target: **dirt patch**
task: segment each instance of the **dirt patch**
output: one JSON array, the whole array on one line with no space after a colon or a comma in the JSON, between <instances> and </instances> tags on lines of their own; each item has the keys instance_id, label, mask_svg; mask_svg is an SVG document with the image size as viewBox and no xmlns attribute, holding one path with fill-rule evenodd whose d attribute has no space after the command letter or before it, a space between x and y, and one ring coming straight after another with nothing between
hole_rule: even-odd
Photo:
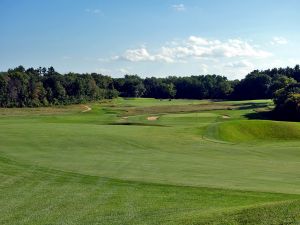
<instances>
[{"instance_id":1,"label":"dirt patch","mask_svg":"<svg viewBox=\"0 0 300 225\"><path fill-rule=\"evenodd\" d=\"M150 116L152 117L147 117L147 120L150 121L155 121L160 117L156 116Z\"/></svg>"},{"instance_id":2,"label":"dirt patch","mask_svg":"<svg viewBox=\"0 0 300 225\"><path fill-rule=\"evenodd\" d=\"M222 118L225 119L230 119L231 117L227 115L223 115Z\"/></svg>"}]
</instances>

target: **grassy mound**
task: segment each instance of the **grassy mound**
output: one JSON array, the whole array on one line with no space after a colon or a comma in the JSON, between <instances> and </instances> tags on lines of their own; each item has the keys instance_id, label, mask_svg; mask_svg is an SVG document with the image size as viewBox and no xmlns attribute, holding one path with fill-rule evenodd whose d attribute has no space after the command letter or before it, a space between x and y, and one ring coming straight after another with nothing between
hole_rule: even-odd
<instances>
[{"instance_id":1,"label":"grassy mound","mask_svg":"<svg viewBox=\"0 0 300 225\"><path fill-rule=\"evenodd\" d=\"M217 129L216 133L221 140L232 142L258 141L262 141L287 140L298 140L300 137L300 123L293 123L273 121L263 121L261 120L247 121L232 121L219 124L216 129Z\"/></svg>"}]
</instances>

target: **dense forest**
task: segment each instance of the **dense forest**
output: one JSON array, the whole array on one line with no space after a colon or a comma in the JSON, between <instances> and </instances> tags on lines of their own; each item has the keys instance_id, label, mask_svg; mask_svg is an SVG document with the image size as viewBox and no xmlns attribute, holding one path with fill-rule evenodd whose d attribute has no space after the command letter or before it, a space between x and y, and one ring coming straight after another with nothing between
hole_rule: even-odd
<instances>
[{"instance_id":1,"label":"dense forest","mask_svg":"<svg viewBox=\"0 0 300 225\"><path fill-rule=\"evenodd\" d=\"M225 76L215 75L204 75L184 77L179 77L171 76L164 78L157 78L153 77L144 79L136 75L126 75L122 78L114 78L97 73L85 74L72 73L62 74L58 73L53 67L47 68L32 68L26 69L22 66L4 72L0 72L0 107L33 107L68 104L83 103L89 101L114 98L119 96L126 97L149 97L163 99L181 98L188 99L228 99L235 100L266 99L273 98L276 105L275 111L285 117L300 120L300 69L298 64L293 68L276 68L262 71L256 70L250 73L243 80L228 80Z\"/></svg>"},{"instance_id":2,"label":"dense forest","mask_svg":"<svg viewBox=\"0 0 300 225\"><path fill-rule=\"evenodd\" d=\"M71 104L108 98L113 98L118 96L118 92L113 85L113 79L110 77L97 74L80 74L70 73L62 75L55 71L53 67L47 68L40 68L36 69L30 68L26 70L21 66L14 69L10 69L6 72L0 73L0 107L33 107L66 104Z\"/></svg>"}]
</instances>

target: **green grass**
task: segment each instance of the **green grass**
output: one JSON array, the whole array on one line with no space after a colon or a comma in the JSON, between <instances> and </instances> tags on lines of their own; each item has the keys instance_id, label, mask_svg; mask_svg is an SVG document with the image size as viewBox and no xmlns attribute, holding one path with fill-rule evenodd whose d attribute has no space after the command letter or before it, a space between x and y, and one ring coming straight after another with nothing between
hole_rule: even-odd
<instances>
[{"instance_id":1,"label":"green grass","mask_svg":"<svg viewBox=\"0 0 300 225\"><path fill-rule=\"evenodd\" d=\"M215 102L207 101L136 99L116 99L116 100L90 104L92 111L82 113L83 107L79 106L39 109L0 109L0 224L149 224L297 224L300 220L300 152L299 141L300 129L298 123L279 122L258 120L249 120L247 115L272 107L270 101ZM158 120L148 121L148 116L156 116Z\"/></svg>"},{"instance_id":2,"label":"green grass","mask_svg":"<svg viewBox=\"0 0 300 225\"><path fill-rule=\"evenodd\" d=\"M218 133L220 134L220 138L226 141L235 142L240 143L238 142L253 141L269 141L296 140L300 140L300 124L298 123L287 122L269 121L253 120L255 121L235 121L226 123L222 123L218 128Z\"/></svg>"}]
</instances>

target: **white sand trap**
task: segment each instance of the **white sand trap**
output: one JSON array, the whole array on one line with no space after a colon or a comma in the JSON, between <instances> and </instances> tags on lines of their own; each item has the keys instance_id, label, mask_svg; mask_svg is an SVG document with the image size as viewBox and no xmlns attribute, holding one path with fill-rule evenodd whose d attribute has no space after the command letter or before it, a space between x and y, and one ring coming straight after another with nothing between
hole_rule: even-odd
<instances>
[{"instance_id":1,"label":"white sand trap","mask_svg":"<svg viewBox=\"0 0 300 225\"><path fill-rule=\"evenodd\" d=\"M231 117L227 115L223 115L222 117L223 119L227 119L231 118Z\"/></svg>"},{"instance_id":2,"label":"white sand trap","mask_svg":"<svg viewBox=\"0 0 300 225\"><path fill-rule=\"evenodd\" d=\"M122 119L127 120L129 118L127 117L122 117Z\"/></svg>"},{"instance_id":3,"label":"white sand trap","mask_svg":"<svg viewBox=\"0 0 300 225\"><path fill-rule=\"evenodd\" d=\"M84 105L83 108L84 106L84 110L82 111L83 113L86 112L93 110L88 106Z\"/></svg>"},{"instance_id":4,"label":"white sand trap","mask_svg":"<svg viewBox=\"0 0 300 225\"><path fill-rule=\"evenodd\" d=\"M152 117L147 117L147 120L150 121L154 121L158 119L160 117L156 116L150 116Z\"/></svg>"}]
</instances>

